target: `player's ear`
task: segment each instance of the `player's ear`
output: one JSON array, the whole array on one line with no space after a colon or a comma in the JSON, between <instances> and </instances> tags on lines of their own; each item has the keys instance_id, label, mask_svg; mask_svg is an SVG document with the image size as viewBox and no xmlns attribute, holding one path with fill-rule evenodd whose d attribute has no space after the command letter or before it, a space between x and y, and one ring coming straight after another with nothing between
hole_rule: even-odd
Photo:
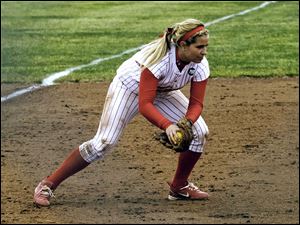
<instances>
[{"instance_id":1,"label":"player's ear","mask_svg":"<svg viewBox=\"0 0 300 225\"><path fill-rule=\"evenodd\" d=\"M184 47L186 44L186 42L184 41L180 41L179 45L180 47Z\"/></svg>"}]
</instances>

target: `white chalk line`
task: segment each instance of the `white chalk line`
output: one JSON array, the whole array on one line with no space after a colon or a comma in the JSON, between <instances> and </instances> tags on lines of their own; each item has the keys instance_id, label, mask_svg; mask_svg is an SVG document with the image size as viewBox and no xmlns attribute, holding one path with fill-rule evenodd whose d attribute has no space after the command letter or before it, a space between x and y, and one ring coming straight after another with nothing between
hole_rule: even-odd
<instances>
[{"instance_id":1,"label":"white chalk line","mask_svg":"<svg viewBox=\"0 0 300 225\"><path fill-rule=\"evenodd\" d=\"M145 46L143 45L138 47L129 49L118 54L109 57L103 58L101 58L94 60L88 64L86 64L70 68L60 72L55 73L46 78L42 81L42 84L35 84L27 88L16 91L6 96L1 97L1 103L10 99L41 88L55 84L54 81L58 79L66 76L73 72L81 69L87 67L99 64L99 63L123 56L124 55L141 49ZM238 13L229 15L209 22L205 23L205 26L209 26L229 19L235 17L249 13L260 9L263 8L272 3L274 3L277 1L268 1L263 3L258 6L242 11Z\"/></svg>"}]
</instances>

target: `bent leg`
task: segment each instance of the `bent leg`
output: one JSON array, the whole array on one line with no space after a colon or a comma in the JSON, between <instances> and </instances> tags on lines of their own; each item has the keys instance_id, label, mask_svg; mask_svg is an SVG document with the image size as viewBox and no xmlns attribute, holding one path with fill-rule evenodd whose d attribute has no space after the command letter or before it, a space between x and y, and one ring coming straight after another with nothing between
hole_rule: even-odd
<instances>
[{"instance_id":1,"label":"bent leg","mask_svg":"<svg viewBox=\"0 0 300 225\"><path fill-rule=\"evenodd\" d=\"M201 115L198 120L194 124L192 128L193 132L193 141L192 141L188 151L180 153L178 158L178 162L176 172L172 181L170 184L170 189L173 194L177 192L182 188L189 185L188 178L197 162L199 160L204 148L206 136L208 135L208 129L206 124ZM184 96L182 92L178 91L174 91L165 94L163 93L161 94L155 103L160 112L167 117L167 118L175 123L185 115L187 111L188 105L188 99ZM207 196L205 192L205 196L201 191L201 196L194 195L194 198L202 198Z\"/></svg>"},{"instance_id":2,"label":"bent leg","mask_svg":"<svg viewBox=\"0 0 300 225\"><path fill-rule=\"evenodd\" d=\"M132 92L122 85L122 83L117 80L115 80L110 87L107 95L97 133L92 139L84 143L79 147L81 156L88 162L92 162L98 159L103 158L105 154L109 152L117 143L125 127L132 119L138 112L138 96Z\"/></svg>"},{"instance_id":3,"label":"bent leg","mask_svg":"<svg viewBox=\"0 0 300 225\"><path fill-rule=\"evenodd\" d=\"M39 183L34 192L34 202L40 206L47 206L50 204L49 199L53 196L52 191L56 189L60 183L69 177L85 168L87 166L93 161L102 157L110 149L116 144L124 128L138 112L138 106L137 95L129 91L118 82L113 82L109 88L99 126L98 130L94 138L89 141L84 143L72 151L56 171Z\"/></svg>"}]
</instances>

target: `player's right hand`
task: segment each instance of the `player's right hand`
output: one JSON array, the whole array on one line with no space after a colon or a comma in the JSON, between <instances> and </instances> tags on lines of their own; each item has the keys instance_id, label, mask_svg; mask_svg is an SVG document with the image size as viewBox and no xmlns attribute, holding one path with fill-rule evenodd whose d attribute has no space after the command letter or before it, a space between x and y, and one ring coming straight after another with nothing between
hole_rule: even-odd
<instances>
[{"instance_id":1,"label":"player's right hand","mask_svg":"<svg viewBox=\"0 0 300 225\"><path fill-rule=\"evenodd\" d=\"M175 133L181 129L175 124L172 124L166 128L166 133L168 137L169 141L175 144L177 144L177 133Z\"/></svg>"}]
</instances>

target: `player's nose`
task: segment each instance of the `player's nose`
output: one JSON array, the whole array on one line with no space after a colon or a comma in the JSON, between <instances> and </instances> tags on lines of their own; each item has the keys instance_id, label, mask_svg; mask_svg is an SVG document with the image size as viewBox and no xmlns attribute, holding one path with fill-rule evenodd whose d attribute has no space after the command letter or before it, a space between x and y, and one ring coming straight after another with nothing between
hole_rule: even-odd
<instances>
[{"instance_id":1,"label":"player's nose","mask_svg":"<svg viewBox=\"0 0 300 225\"><path fill-rule=\"evenodd\" d=\"M200 57L202 57L206 56L207 52L201 52L200 55Z\"/></svg>"}]
</instances>

